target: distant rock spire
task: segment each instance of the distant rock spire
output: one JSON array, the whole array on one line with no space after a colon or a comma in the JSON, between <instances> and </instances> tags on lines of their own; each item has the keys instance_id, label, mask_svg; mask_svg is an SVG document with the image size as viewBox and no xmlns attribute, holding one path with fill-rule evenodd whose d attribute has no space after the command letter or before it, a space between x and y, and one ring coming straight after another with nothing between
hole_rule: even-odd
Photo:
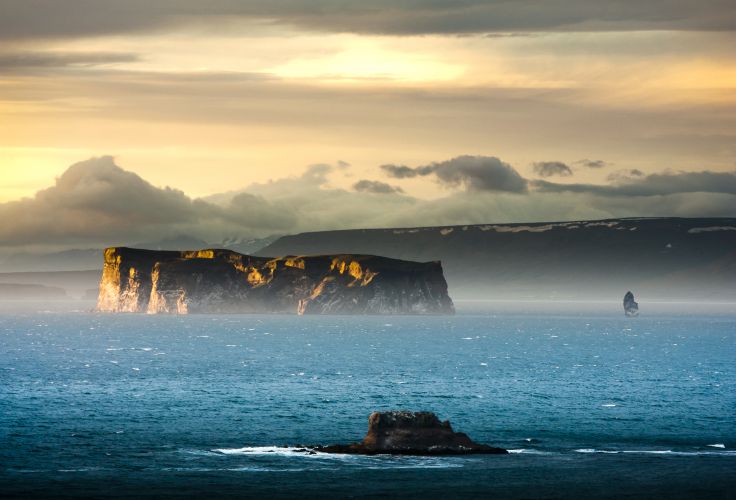
<instances>
[{"instance_id":1,"label":"distant rock spire","mask_svg":"<svg viewBox=\"0 0 736 500\"><path fill-rule=\"evenodd\" d=\"M631 317L638 316L639 312L638 303L634 300L634 296L631 291L627 291L624 297L623 302L624 312L627 317Z\"/></svg>"}]
</instances>

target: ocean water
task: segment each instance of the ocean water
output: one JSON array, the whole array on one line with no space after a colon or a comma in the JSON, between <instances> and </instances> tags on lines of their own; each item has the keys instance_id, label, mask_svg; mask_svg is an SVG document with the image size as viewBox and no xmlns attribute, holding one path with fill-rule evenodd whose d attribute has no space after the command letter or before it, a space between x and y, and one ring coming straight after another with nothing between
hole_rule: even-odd
<instances>
[{"instance_id":1,"label":"ocean water","mask_svg":"<svg viewBox=\"0 0 736 500\"><path fill-rule=\"evenodd\" d=\"M736 498L736 316L663 314L626 318L619 312L560 314L526 312L490 313L475 307L452 317L163 316L4 311L0 316L0 497L345 497L648 498ZM296 445L343 443L361 440L371 411L390 409L431 410L477 441L513 450L506 456L436 457L362 457L298 453Z\"/></svg>"}]
</instances>

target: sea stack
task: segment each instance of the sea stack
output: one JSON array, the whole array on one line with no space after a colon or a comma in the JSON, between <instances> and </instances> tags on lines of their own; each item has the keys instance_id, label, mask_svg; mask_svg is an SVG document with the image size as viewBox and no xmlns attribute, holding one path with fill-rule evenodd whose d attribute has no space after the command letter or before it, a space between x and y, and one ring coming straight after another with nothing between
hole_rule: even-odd
<instances>
[{"instance_id":1,"label":"sea stack","mask_svg":"<svg viewBox=\"0 0 736 500\"><path fill-rule=\"evenodd\" d=\"M627 317L631 317L638 316L639 312L638 303L634 300L634 296L632 292L628 291L625 295L623 301L624 312Z\"/></svg>"},{"instance_id":2,"label":"sea stack","mask_svg":"<svg viewBox=\"0 0 736 500\"><path fill-rule=\"evenodd\" d=\"M507 454L507 450L476 443L463 433L453 431L449 421L441 421L433 412L389 411L387 412L375 412L370 415L368 421L368 432L361 442L352 444L315 447L314 450L319 452L366 455L387 454L426 456L444 455L493 454Z\"/></svg>"},{"instance_id":3,"label":"sea stack","mask_svg":"<svg viewBox=\"0 0 736 500\"><path fill-rule=\"evenodd\" d=\"M303 314L453 314L454 310L440 262L412 262L376 256L345 254L340 255L290 256L274 258L250 256L228 250L212 249L189 251L160 251L116 247L106 249L97 307L99 312L134 312L182 314L195 313L280 313Z\"/></svg>"}]
</instances>

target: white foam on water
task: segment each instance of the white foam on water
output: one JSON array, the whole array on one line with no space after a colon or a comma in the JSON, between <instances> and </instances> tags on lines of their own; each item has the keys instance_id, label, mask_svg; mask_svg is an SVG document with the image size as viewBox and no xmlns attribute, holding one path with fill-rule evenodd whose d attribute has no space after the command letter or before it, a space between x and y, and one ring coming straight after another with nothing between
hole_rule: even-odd
<instances>
[{"instance_id":1,"label":"white foam on water","mask_svg":"<svg viewBox=\"0 0 736 500\"><path fill-rule=\"evenodd\" d=\"M615 407L618 405L611 403L606 403L608 404L603 404L600 406L608 408Z\"/></svg>"},{"instance_id":2,"label":"white foam on water","mask_svg":"<svg viewBox=\"0 0 736 500\"><path fill-rule=\"evenodd\" d=\"M519 449L509 449L507 450L509 454L515 454L536 455L547 455L554 454L554 452L545 451L529 448L521 448Z\"/></svg>"},{"instance_id":3,"label":"white foam on water","mask_svg":"<svg viewBox=\"0 0 736 500\"><path fill-rule=\"evenodd\" d=\"M213 450L193 449L179 449L178 452L183 453L188 455L201 456L221 456L222 454L217 452Z\"/></svg>"},{"instance_id":4,"label":"white foam on water","mask_svg":"<svg viewBox=\"0 0 736 500\"><path fill-rule=\"evenodd\" d=\"M714 448L725 449L725 444L719 443L715 443L717 444L709 444L706 446Z\"/></svg>"},{"instance_id":5,"label":"white foam on water","mask_svg":"<svg viewBox=\"0 0 736 500\"><path fill-rule=\"evenodd\" d=\"M252 456L256 457L275 456L290 458L295 457L310 458L320 460L338 460L351 466L369 469L424 469L447 468L462 468L466 463L452 459L468 457L422 457L383 455L375 455L371 456L320 452L304 447L255 446L253 447L212 449L210 453L231 456ZM251 468L247 467L241 470L248 470Z\"/></svg>"},{"instance_id":6,"label":"white foam on water","mask_svg":"<svg viewBox=\"0 0 736 500\"><path fill-rule=\"evenodd\" d=\"M319 453L305 447L290 447L268 446L256 446L254 447L230 448L223 448L210 450L213 452L226 455L250 455L254 456L261 455L294 456L314 456ZM321 455L326 455L328 454L321 453Z\"/></svg>"}]
</instances>

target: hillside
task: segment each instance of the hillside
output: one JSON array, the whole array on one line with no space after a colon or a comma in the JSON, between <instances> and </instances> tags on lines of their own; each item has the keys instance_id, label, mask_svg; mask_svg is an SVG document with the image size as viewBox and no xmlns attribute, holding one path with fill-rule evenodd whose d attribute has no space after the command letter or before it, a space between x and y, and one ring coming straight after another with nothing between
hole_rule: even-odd
<instances>
[{"instance_id":1,"label":"hillside","mask_svg":"<svg viewBox=\"0 0 736 500\"><path fill-rule=\"evenodd\" d=\"M424 261L441 260L453 299L567 299L620 300L628 289L647 299L734 301L736 297L736 218L632 218L591 221L470 225L435 227L353 230L312 232L283 237L258 251L258 255L298 255L348 253L366 253L407 260Z\"/></svg>"}]
</instances>

